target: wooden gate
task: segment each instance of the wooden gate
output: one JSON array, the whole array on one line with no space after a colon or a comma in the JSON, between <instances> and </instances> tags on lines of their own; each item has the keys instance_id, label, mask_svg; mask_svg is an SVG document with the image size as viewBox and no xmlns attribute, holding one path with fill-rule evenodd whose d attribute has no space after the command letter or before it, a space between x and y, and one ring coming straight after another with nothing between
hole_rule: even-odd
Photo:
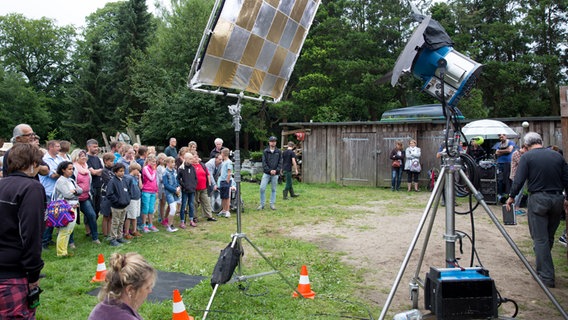
<instances>
[{"instance_id":1,"label":"wooden gate","mask_svg":"<svg viewBox=\"0 0 568 320\"><path fill-rule=\"evenodd\" d=\"M407 130L403 131L388 130L380 131L380 141L378 146L377 177L377 186L390 186L391 180L391 169L392 161L390 158L390 152L395 146L395 141L402 141L403 145L403 153L408 145L409 141L416 138L416 132ZM403 182L406 182L406 176L403 176Z\"/></svg>"},{"instance_id":2,"label":"wooden gate","mask_svg":"<svg viewBox=\"0 0 568 320\"><path fill-rule=\"evenodd\" d=\"M372 186L376 186L376 165L377 151L374 133L343 133L341 139L341 154L333 155L343 160L340 162L341 170L340 180L342 185L349 185Z\"/></svg>"}]
</instances>

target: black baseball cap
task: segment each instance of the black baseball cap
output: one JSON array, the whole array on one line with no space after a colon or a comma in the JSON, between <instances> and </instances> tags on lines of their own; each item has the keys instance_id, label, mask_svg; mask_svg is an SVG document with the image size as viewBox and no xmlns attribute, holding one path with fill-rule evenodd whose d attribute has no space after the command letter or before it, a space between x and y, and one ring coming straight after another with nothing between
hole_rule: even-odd
<instances>
[{"instance_id":1,"label":"black baseball cap","mask_svg":"<svg viewBox=\"0 0 568 320\"><path fill-rule=\"evenodd\" d=\"M277 141L277 138L274 136L270 136L268 140L271 141Z\"/></svg>"}]
</instances>

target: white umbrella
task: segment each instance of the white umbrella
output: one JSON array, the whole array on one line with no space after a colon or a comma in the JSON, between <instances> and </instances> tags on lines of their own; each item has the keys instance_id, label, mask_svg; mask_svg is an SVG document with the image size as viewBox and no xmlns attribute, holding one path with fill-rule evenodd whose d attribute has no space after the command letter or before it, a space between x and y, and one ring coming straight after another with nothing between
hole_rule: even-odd
<instances>
[{"instance_id":1,"label":"white umbrella","mask_svg":"<svg viewBox=\"0 0 568 320\"><path fill-rule=\"evenodd\" d=\"M517 133L503 122L496 120L484 119L482 120L472 121L463 127L462 131L468 140L476 136L480 136L486 139L499 139L498 134L506 134L508 138L516 138L520 136Z\"/></svg>"}]
</instances>

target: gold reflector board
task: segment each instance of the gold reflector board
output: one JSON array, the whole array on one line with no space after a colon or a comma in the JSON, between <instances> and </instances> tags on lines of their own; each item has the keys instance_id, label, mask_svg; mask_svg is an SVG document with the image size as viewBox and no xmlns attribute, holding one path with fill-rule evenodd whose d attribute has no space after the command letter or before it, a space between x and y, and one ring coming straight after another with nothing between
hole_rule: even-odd
<instances>
[{"instance_id":1,"label":"gold reflector board","mask_svg":"<svg viewBox=\"0 0 568 320\"><path fill-rule=\"evenodd\" d=\"M190 78L189 87L194 88L203 86L222 87L248 92L265 97L271 97L275 103L280 100L294 67L321 0L227 0L222 2L215 18L209 20L215 23L206 32L207 38L207 46L198 50L196 59L197 65Z\"/></svg>"}]
</instances>

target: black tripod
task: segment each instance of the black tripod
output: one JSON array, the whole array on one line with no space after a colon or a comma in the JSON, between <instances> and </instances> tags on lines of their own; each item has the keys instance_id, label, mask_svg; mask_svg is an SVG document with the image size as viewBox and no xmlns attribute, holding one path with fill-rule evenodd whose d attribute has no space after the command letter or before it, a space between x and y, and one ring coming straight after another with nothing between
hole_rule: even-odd
<instances>
[{"instance_id":1,"label":"black tripod","mask_svg":"<svg viewBox=\"0 0 568 320\"><path fill-rule=\"evenodd\" d=\"M250 275L243 275L242 268L242 255L239 255L239 262L238 262L236 274L228 283L241 282L246 281L249 279L260 277L277 273L287 284L294 291L303 297L289 280L279 271L278 271L274 265L250 239L246 234L242 232L241 213L242 213L241 190L241 166L239 144L240 133L241 123L240 125L241 115L241 100L245 95L241 92L238 96L237 104L228 106L230 114L233 116L233 125L235 129L235 144L234 159L235 163L234 168L234 178L236 185L236 194L237 204L236 208L237 232L231 235L231 247L234 248L236 247L241 248L242 244L242 239L246 240L254 249L270 266L273 270L261 273ZM215 284L214 288L211 296L203 316L203 320L206 319L218 288L219 284Z\"/></svg>"},{"instance_id":2,"label":"black tripod","mask_svg":"<svg viewBox=\"0 0 568 320\"><path fill-rule=\"evenodd\" d=\"M541 280L536 272L530 265L513 240L508 234L503 226L484 200L483 195L475 187L463 170L458 150L460 141L460 130L453 112L447 108L444 90L444 76L447 62L441 58L438 62L438 70L441 83L439 96L446 119L446 131L445 142L446 150L440 172L440 178L436 182L418 226L390 292L378 320L384 319L395 294L402 277L428 217L431 214L422 249L420 253L416 270L409 286L413 309L418 309L418 290L421 285L424 289L424 282L420 277L421 267L428 244L442 192L444 192L446 211L445 220L446 224L444 238L446 245L446 264L448 268L456 267L455 244L459 237L456 233L455 228L455 178L456 174L465 182L471 193L481 205L516 254L553 304L557 308L564 318L568 320L568 315ZM448 138L451 121L454 125L454 138Z\"/></svg>"}]
</instances>

